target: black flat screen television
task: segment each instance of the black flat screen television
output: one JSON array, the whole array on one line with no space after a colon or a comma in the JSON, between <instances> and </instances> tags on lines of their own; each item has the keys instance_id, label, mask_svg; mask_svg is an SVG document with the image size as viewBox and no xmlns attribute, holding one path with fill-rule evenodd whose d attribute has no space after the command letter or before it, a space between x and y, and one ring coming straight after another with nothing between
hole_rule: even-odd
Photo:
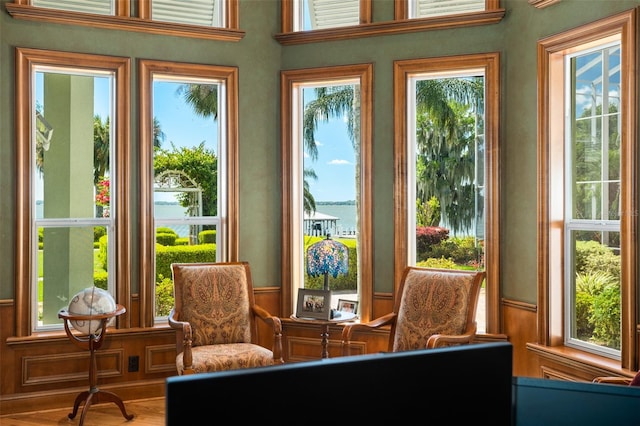
<instances>
[{"instance_id":1,"label":"black flat screen television","mask_svg":"<svg viewBox=\"0 0 640 426\"><path fill-rule=\"evenodd\" d=\"M257 425L261 424L294 425L406 425L413 424L436 425L511 425L512 411L512 344L505 342L496 342L435 349L361 355L246 369L166 378L166 422L167 426L202 425Z\"/></svg>"}]
</instances>

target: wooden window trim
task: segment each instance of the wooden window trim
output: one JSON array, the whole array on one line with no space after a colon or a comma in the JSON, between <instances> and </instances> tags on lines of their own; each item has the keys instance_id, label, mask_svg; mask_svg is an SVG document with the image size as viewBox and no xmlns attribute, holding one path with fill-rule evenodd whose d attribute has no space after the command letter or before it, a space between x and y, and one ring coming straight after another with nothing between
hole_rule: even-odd
<instances>
[{"instance_id":1,"label":"wooden window trim","mask_svg":"<svg viewBox=\"0 0 640 426\"><path fill-rule=\"evenodd\" d=\"M292 196L298 183L294 182L292 171L294 163L292 144L294 136L292 119L294 106L292 96L293 86L298 83L311 82L320 84L324 81L334 81L340 78L359 78L361 94L360 157L360 200L359 223L360 241L358 246L360 262L358 271L360 291L359 317L363 321L370 320L373 301L373 226L372 222L373 200L372 150L373 88L373 64L362 64L286 71L282 71L280 80L282 152L282 292L281 304L283 317L288 318L294 311L293 295L299 284L294 278L294 255L292 245L295 222L292 216L294 212L294 201Z\"/></svg>"},{"instance_id":2,"label":"wooden window trim","mask_svg":"<svg viewBox=\"0 0 640 426\"><path fill-rule=\"evenodd\" d=\"M114 139L116 145L117 181L123 183L116 188L118 201L117 210L118 224L116 228L116 243L114 247L116 251L116 300L127 306L131 305L131 292L129 275L130 249L129 185L130 111L130 58L24 48L17 48L16 53L16 101L15 113L17 166L16 177L16 222L15 296L16 336L21 337L32 335L31 313L32 305L31 284L33 239L32 230L32 210L31 205L33 172L31 164L32 149L31 144L31 108L36 99L32 99L31 81L33 66L40 65L82 67L114 71L116 81L115 108L116 125ZM118 327L129 327L131 314L127 313L117 319Z\"/></svg>"},{"instance_id":3,"label":"wooden window trim","mask_svg":"<svg viewBox=\"0 0 640 426\"><path fill-rule=\"evenodd\" d=\"M538 42L538 203L538 343L547 346L564 346L563 281L562 259L563 247L563 191L554 191L562 177L564 166L562 148L551 142L564 140L563 83L564 76L561 70L564 55L569 50L617 33L621 35L622 71L621 115L622 131L621 156L623 160L621 166L621 245L622 249L621 260L622 323L621 344L621 368L638 368L637 328L638 320L638 243L637 239L639 202L637 195L638 190L637 129L638 124L637 95L637 15L640 7L543 39Z\"/></svg>"},{"instance_id":4,"label":"wooden window trim","mask_svg":"<svg viewBox=\"0 0 640 426\"><path fill-rule=\"evenodd\" d=\"M480 68L485 69L485 107L486 195L485 266L487 287L486 292L486 306L487 314L486 333L500 333L500 327L500 194L499 123L500 99L499 95L500 69L498 52L482 54L439 58L419 59L400 61L394 63L394 221L394 287L399 284L402 273L408 264L407 229L408 217L407 161L407 82L409 74L424 72L434 73L447 71Z\"/></svg>"},{"instance_id":5,"label":"wooden window trim","mask_svg":"<svg viewBox=\"0 0 640 426\"><path fill-rule=\"evenodd\" d=\"M116 30L124 30L148 33L213 40L237 42L244 38L246 32L239 30L239 0L228 0L226 11L227 28L218 28L167 22L153 21L144 17L149 15L149 2L140 2L140 17L129 16L130 0L118 0L115 16L83 13L32 6L29 0L17 0L5 5L7 12L14 18L42 22L76 25Z\"/></svg>"},{"instance_id":6,"label":"wooden window trim","mask_svg":"<svg viewBox=\"0 0 640 426\"><path fill-rule=\"evenodd\" d=\"M226 199L219 201L227 206L223 210L227 216L223 219L224 227L223 233L225 252L220 257L226 261L239 261L239 133L238 129L239 99L239 71L237 67L184 63L150 60L138 60L139 73L140 113L140 133L140 196L138 201L141 211L139 223L140 247L138 263L140 270L140 319L142 328L154 326L154 316L153 303L155 291L155 230L153 196L154 191L153 152L153 125L152 112L153 74L173 75L182 77L224 80L226 97L224 101L226 122L219 124L226 127L224 146L225 158L219 160L225 161L226 172L225 187L222 193L226 194Z\"/></svg>"},{"instance_id":7,"label":"wooden window trim","mask_svg":"<svg viewBox=\"0 0 640 426\"><path fill-rule=\"evenodd\" d=\"M395 19L391 21L371 23L371 5L369 0L361 0L361 25L318 30L293 32L293 13L292 0L282 0L281 17L282 24L280 33L273 36L281 45L290 45L337 40L344 40L367 37L409 33L432 30L457 28L481 25L489 25L498 23L505 17L505 9L499 7L499 0L487 0L487 9L481 12L425 18L413 19L398 18L404 13L402 4L406 4L405 1L396 0ZM368 2L368 6L362 6L364 1Z\"/></svg>"}]
</instances>

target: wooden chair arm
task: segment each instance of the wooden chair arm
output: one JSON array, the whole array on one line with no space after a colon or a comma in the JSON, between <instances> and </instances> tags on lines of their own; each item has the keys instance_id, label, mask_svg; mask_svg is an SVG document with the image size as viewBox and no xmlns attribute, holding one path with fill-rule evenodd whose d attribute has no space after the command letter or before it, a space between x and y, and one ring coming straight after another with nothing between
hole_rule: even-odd
<instances>
[{"instance_id":1,"label":"wooden chair arm","mask_svg":"<svg viewBox=\"0 0 640 426\"><path fill-rule=\"evenodd\" d=\"M601 376L593 379L593 383L613 384L620 385L628 385L632 382L632 378L625 377L611 376Z\"/></svg>"},{"instance_id":2,"label":"wooden chair arm","mask_svg":"<svg viewBox=\"0 0 640 426\"><path fill-rule=\"evenodd\" d=\"M386 325L394 324L398 315L392 312L368 322L364 323L354 323L345 325L342 332L342 351L344 356L349 356L351 353L351 340L353 333L358 331L376 329Z\"/></svg>"},{"instance_id":3,"label":"wooden chair arm","mask_svg":"<svg viewBox=\"0 0 640 426\"><path fill-rule=\"evenodd\" d=\"M430 336L427 341L426 348L433 348L472 343L475 338L477 327L475 322L463 332L465 334L457 335L453 335L437 334Z\"/></svg>"},{"instance_id":4,"label":"wooden chair arm","mask_svg":"<svg viewBox=\"0 0 640 426\"><path fill-rule=\"evenodd\" d=\"M182 347L178 346L178 354L181 350L183 354L183 362L184 370L183 374L188 374L193 371L192 358L192 354L191 350L193 337L192 336L192 329L189 322L181 321L177 319L178 316L174 308L172 308L168 317L168 322L171 328L175 329L182 334Z\"/></svg>"},{"instance_id":5,"label":"wooden chair arm","mask_svg":"<svg viewBox=\"0 0 640 426\"><path fill-rule=\"evenodd\" d=\"M426 348L430 349L431 348L443 347L447 346L464 344L468 344L472 342L475 336L473 335L450 335L436 334L429 337L427 341Z\"/></svg>"},{"instance_id":6,"label":"wooden chair arm","mask_svg":"<svg viewBox=\"0 0 640 426\"><path fill-rule=\"evenodd\" d=\"M253 305L252 310L256 316L271 327L273 331L273 346L272 348L274 363L279 364L284 364L284 360L282 356L282 326L280 318L272 315L265 309L257 305Z\"/></svg>"}]
</instances>

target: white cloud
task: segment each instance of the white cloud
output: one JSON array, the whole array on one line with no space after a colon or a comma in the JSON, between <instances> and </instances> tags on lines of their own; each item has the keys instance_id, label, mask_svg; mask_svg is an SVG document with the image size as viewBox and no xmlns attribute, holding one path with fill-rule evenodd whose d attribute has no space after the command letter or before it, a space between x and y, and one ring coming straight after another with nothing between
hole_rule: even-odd
<instances>
[{"instance_id":1,"label":"white cloud","mask_svg":"<svg viewBox=\"0 0 640 426\"><path fill-rule=\"evenodd\" d=\"M346 160L336 159L330 161L326 164L335 165L351 165L352 163Z\"/></svg>"}]
</instances>

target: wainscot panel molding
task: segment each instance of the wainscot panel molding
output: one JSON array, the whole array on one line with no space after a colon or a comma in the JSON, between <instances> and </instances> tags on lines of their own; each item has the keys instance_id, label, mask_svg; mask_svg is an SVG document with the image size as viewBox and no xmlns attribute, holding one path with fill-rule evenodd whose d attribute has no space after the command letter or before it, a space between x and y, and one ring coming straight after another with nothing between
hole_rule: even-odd
<instances>
[{"instance_id":1,"label":"wainscot panel molding","mask_svg":"<svg viewBox=\"0 0 640 426\"><path fill-rule=\"evenodd\" d=\"M513 365L514 375L520 376L539 377L539 372L536 365L531 366L530 362L532 357L526 350L526 343L536 341L537 337L537 330L536 326L537 318L537 305L506 299L501 300L502 323L501 328L504 334L509 336L509 340L513 346L513 355L514 361Z\"/></svg>"}]
</instances>

